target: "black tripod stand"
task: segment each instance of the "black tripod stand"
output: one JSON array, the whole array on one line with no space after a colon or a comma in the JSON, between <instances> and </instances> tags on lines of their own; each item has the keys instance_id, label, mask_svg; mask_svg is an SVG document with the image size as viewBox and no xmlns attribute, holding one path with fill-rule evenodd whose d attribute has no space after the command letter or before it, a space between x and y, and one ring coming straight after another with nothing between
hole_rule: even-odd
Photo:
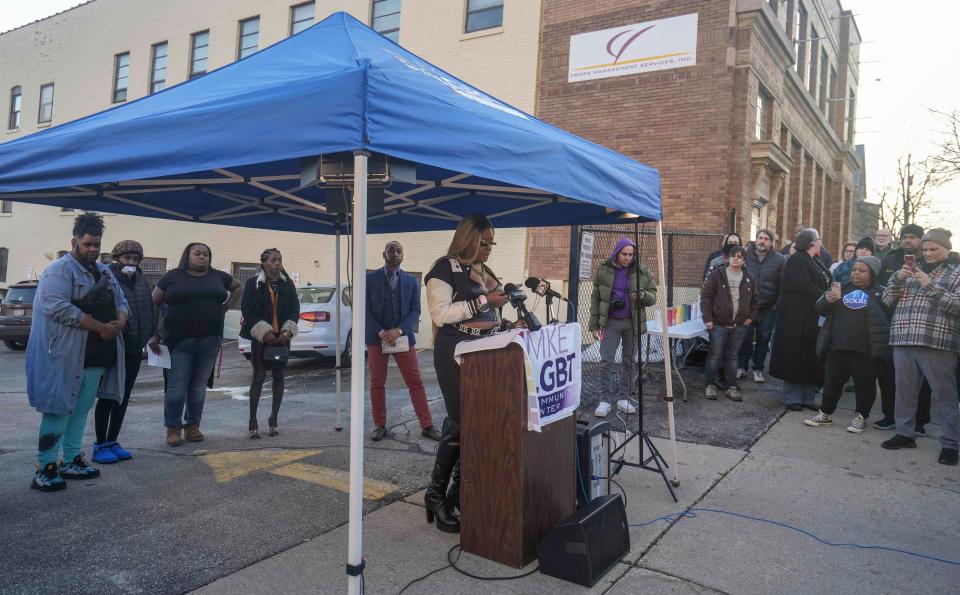
<instances>
[{"instance_id":1,"label":"black tripod stand","mask_svg":"<svg viewBox=\"0 0 960 595\"><path fill-rule=\"evenodd\" d=\"M642 469L659 473L663 479L674 501L679 502L672 486L667 477L666 470L669 466L644 429L643 376L642 362L640 356L640 322L635 320L634 347L633 351L637 359L637 382L638 396L637 400L638 428L636 432L631 432L625 423L626 440L613 450L608 450L608 466L613 468L608 471L608 479L619 473L624 466ZM632 266L638 270L635 279L634 295L640 294L640 287L639 260L640 256L639 225L635 223L635 237L636 253ZM626 448L634 439L638 439L638 463L626 461ZM664 358L669 357L667 345L664 349ZM649 455L645 456L644 445L649 450ZM608 481L608 494L611 489ZM643 307L640 303L638 310ZM619 452L619 458L615 458Z\"/></svg>"}]
</instances>

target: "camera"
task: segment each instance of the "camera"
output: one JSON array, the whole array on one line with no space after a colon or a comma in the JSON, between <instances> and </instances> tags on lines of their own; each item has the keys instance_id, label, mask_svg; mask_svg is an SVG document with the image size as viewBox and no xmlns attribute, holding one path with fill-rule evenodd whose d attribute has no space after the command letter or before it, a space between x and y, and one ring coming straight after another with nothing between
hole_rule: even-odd
<instances>
[{"instance_id":1,"label":"camera","mask_svg":"<svg viewBox=\"0 0 960 595\"><path fill-rule=\"evenodd\" d=\"M625 306L625 300L621 298L616 298L611 301L610 308L614 310L620 309Z\"/></svg>"}]
</instances>

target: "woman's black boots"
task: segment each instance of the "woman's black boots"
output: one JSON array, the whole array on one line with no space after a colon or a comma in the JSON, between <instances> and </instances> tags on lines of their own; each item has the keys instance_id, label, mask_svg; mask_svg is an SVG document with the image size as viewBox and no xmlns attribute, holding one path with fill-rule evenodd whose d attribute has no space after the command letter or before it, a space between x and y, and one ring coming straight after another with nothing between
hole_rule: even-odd
<instances>
[{"instance_id":1,"label":"woman's black boots","mask_svg":"<svg viewBox=\"0 0 960 595\"><path fill-rule=\"evenodd\" d=\"M459 460L456 463L451 475L450 487L446 496L449 508L457 517L459 520L460 502L460 484L461 464Z\"/></svg>"},{"instance_id":2,"label":"woman's black boots","mask_svg":"<svg viewBox=\"0 0 960 595\"><path fill-rule=\"evenodd\" d=\"M442 435L438 447L430 485L425 493L425 503L427 520L428 524L436 521L437 528L444 532L453 533L459 533L460 529L459 521L453 513L452 508L446 497L447 488L454 469L459 459L460 448L459 435L459 425L449 417L444 420Z\"/></svg>"}]
</instances>

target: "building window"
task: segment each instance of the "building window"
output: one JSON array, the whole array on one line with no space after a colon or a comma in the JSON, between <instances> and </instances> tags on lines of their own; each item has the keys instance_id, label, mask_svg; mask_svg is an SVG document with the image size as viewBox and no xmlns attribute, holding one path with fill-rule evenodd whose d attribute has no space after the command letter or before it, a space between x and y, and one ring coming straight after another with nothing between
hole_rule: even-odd
<instances>
[{"instance_id":1,"label":"building window","mask_svg":"<svg viewBox=\"0 0 960 595\"><path fill-rule=\"evenodd\" d=\"M373 0L372 15L372 28L386 37L397 43L399 38L400 19L401 7L401 0Z\"/></svg>"},{"instance_id":2,"label":"building window","mask_svg":"<svg viewBox=\"0 0 960 595\"><path fill-rule=\"evenodd\" d=\"M166 41L152 45L152 64L150 88L151 94L165 89L167 66L168 44Z\"/></svg>"},{"instance_id":3,"label":"building window","mask_svg":"<svg viewBox=\"0 0 960 595\"><path fill-rule=\"evenodd\" d=\"M189 77L192 78L206 73L208 65L209 30L195 33L191 34L191 57Z\"/></svg>"},{"instance_id":4,"label":"building window","mask_svg":"<svg viewBox=\"0 0 960 595\"><path fill-rule=\"evenodd\" d=\"M130 53L127 52L115 55L114 80L112 102L117 103L126 101L127 95Z\"/></svg>"},{"instance_id":5,"label":"building window","mask_svg":"<svg viewBox=\"0 0 960 595\"><path fill-rule=\"evenodd\" d=\"M315 2L308 2L291 7L291 18L290 35L296 34L312 25L314 21L315 13Z\"/></svg>"},{"instance_id":6,"label":"building window","mask_svg":"<svg viewBox=\"0 0 960 595\"><path fill-rule=\"evenodd\" d=\"M10 96L10 102L8 124L8 129L12 130L20 127L20 121L22 98L21 86L15 86L11 89Z\"/></svg>"},{"instance_id":7,"label":"building window","mask_svg":"<svg viewBox=\"0 0 960 595\"><path fill-rule=\"evenodd\" d=\"M808 22L807 12L802 2L798 6L798 15L796 20L795 41L795 46L797 57L796 70L802 82L805 84L806 80L806 73L807 57L810 41L805 41L807 38Z\"/></svg>"},{"instance_id":8,"label":"building window","mask_svg":"<svg viewBox=\"0 0 960 595\"><path fill-rule=\"evenodd\" d=\"M827 98L826 92L827 90L827 83L829 60L826 49L821 49L820 64L820 75L818 81L818 85L817 94L819 106L822 112L826 114Z\"/></svg>"},{"instance_id":9,"label":"building window","mask_svg":"<svg viewBox=\"0 0 960 595\"><path fill-rule=\"evenodd\" d=\"M851 89L848 93L847 106L847 116L845 120L845 138L847 143L853 144L854 134L855 112L855 103L856 97L854 92Z\"/></svg>"},{"instance_id":10,"label":"building window","mask_svg":"<svg viewBox=\"0 0 960 595\"><path fill-rule=\"evenodd\" d=\"M832 123L835 111L835 106L845 98L837 97L836 86L836 77L837 77L835 68L831 66L829 70L828 101L828 118Z\"/></svg>"},{"instance_id":11,"label":"building window","mask_svg":"<svg viewBox=\"0 0 960 595\"><path fill-rule=\"evenodd\" d=\"M817 54L819 47L819 43L817 31L811 24L810 31L810 37L807 45L809 48L809 74L807 80L809 93L816 99L817 69Z\"/></svg>"},{"instance_id":12,"label":"building window","mask_svg":"<svg viewBox=\"0 0 960 595\"><path fill-rule=\"evenodd\" d=\"M40 91L39 113L38 118L38 123L48 123L52 121L52 117L54 96L54 83L49 83L51 84L42 85Z\"/></svg>"},{"instance_id":13,"label":"building window","mask_svg":"<svg viewBox=\"0 0 960 595\"><path fill-rule=\"evenodd\" d=\"M7 278L8 258L9 254L9 250L6 248L0 248L0 282L6 282Z\"/></svg>"},{"instance_id":14,"label":"building window","mask_svg":"<svg viewBox=\"0 0 960 595\"><path fill-rule=\"evenodd\" d=\"M467 11L465 23L465 32L469 33L476 31L498 27L502 26L503 20L503 0L467 0Z\"/></svg>"},{"instance_id":15,"label":"building window","mask_svg":"<svg viewBox=\"0 0 960 595\"><path fill-rule=\"evenodd\" d=\"M767 92L760 88L758 94L756 108L756 115L755 136L757 141L765 141L769 139L771 128L772 105L773 99Z\"/></svg>"},{"instance_id":16,"label":"building window","mask_svg":"<svg viewBox=\"0 0 960 595\"><path fill-rule=\"evenodd\" d=\"M12 210L13 204L11 201L0 201L0 213L5 214L12 214Z\"/></svg>"},{"instance_id":17,"label":"building window","mask_svg":"<svg viewBox=\"0 0 960 595\"><path fill-rule=\"evenodd\" d=\"M259 27L260 21L259 17L254 17L239 22L238 53L238 59L244 58L256 52L258 48L259 34Z\"/></svg>"}]
</instances>

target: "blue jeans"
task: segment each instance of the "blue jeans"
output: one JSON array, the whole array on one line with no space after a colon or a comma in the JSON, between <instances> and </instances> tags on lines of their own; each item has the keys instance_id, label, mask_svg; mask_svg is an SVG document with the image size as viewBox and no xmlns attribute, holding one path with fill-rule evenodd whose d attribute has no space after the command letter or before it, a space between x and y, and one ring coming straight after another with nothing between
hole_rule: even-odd
<instances>
[{"instance_id":1,"label":"blue jeans","mask_svg":"<svg viewBox=\"0 0 960 595\"><path fill-rule=\"evenodd\" d=\"M171 368L167 374L167 383L164 400L164 423L166 427L178 428L186 425L199 424L201 420L208 380L215 364L222 338L215 336L202 337L185 339L175 345L171 350ZM184 420L184 408L187 414Z\"/></svg>"},{"instance_id":2,"label":"blue jeans","mask_svg":"<svg viewBox=\"0 0 960 595\"><path fill-rule=\"evenodd\" d=\"M787 381L782 381L782 393L785 405L797 404L812 407L816 407L816 397L817 385L805 385L792 383Z\"/></svg>"},{"instance_id":3,"label":"blue jeans","mask_svg":"<svg viewBox=\"0 0 960 595\"><path fill-rule=\"evenodd\" d=\"M763 372L770 342L776 320L776 312L773 307L759 309L755 320L753 321L747 336L742 344L739 354L738 368L747 370L751 359L753 360L752 369Z\"/></svg>"},{"instance_id":4,"label":"blue jeans","mask_svg":"<svg viewBox=\"0 0 960 595\"><path fill-rule=\"evenodd\" d=\"M733 327L714 326L709 332L710 349L705 368L705 380L707 385L716 382L719 366L723 365L725 382L720 388L725 390L731 387L737 387L736 377L737 355L742 342L753 328L752 326L737 325Z\"/></svg>"}]
</instances>

